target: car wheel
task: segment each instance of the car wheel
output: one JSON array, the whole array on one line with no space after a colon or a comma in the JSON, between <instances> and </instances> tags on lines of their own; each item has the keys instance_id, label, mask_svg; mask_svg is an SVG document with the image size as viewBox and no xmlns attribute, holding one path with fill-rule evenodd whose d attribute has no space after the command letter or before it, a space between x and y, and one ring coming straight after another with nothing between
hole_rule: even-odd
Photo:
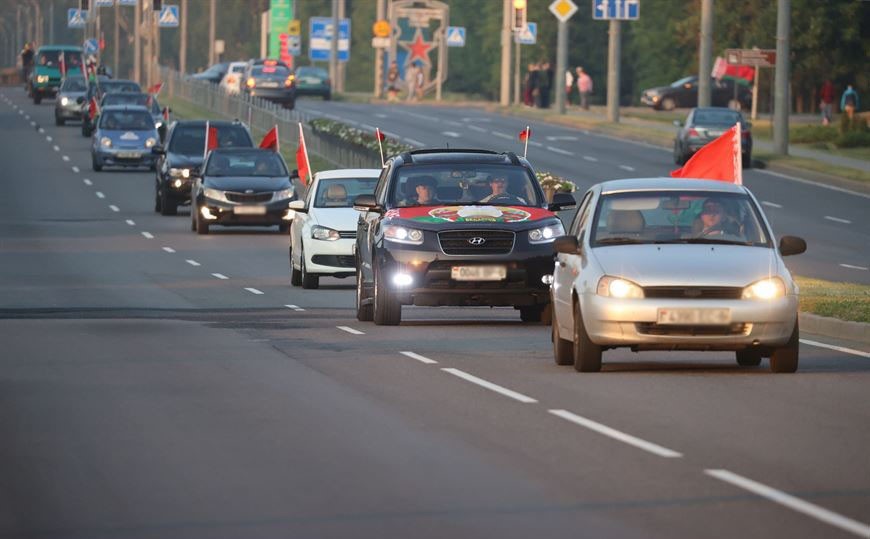
<instances>
[{"instance_id":1,"label":"car wheel","mask_svg":"<svg viewBox=\"0 0 870 539\"><path fill-rule=\"evenodd\" d=\"M377 269L374 273L374 285L373 320L376 325L398 325L401 320L401 311L402 307L397 298L394 297L392 292L384 281L381 276L381 270Z\"/></svg>"},{"instance_id":2,"label":"car wheel","mask_svg":"<svg viewBox=\"0 0 870 539\"><path fill-rule=\"evenodd\" d=\"M168 198L164 190L161 190L160 199L159 197L160 211L161 215L167 216L176 215L177 213L177 205Z\"/></svg>"},{"instance_id":3,"label":"car wheel","mask_svg":"<svg viewBox=\"0 0 870 539\"><path fill-rule=\"evenodd\" d=\"M99 160L94 153L93 155L92 153L92 169L97 172L98 172L102 171L103 167Z\"/></svg>"},{"instance_id":4,"label":"car wheel","mask_svg":"<svg viewBox=\"0 0 870 539\"><path fill-rule=\"evenodd\" d=\"M554 316L552 327L552 331L551 336L553 344L554 358L556 364L562 366L572 365L574 359L573 350L573 345L570 341L560 338L559 331L557 322Z\"/></svg>"},{"instance_id":5,"label":"car wheel","mask_svg":"<svg viewBox=\"0 0 870 539\"><path fill-rule=\"evenodd\" d=\"M290 282L292 286L300 286L302 283L302 276L300 271L296 269L293 263L292 254L292 247L289 251L290 267Z\"/></svg>"},{"instance_id":6,"label":"car wheel","mask_svg":"<svg viewBox=\"0 0 870 539\"><path fill-rule=\"evenodd\" d=\"M525 306L519 307L521 321L528 323L537 323L542 321L542 316L545 306L536 305L534 306Z\"/></svg>"},{"instance_id":7,"label":"car wheel","mask_svg":"<svg viewBox=\"0 0 870 539\"><path fill-rule=\"evenodd\" d=\"M34 92L33 95L33 101L35 105L39 105L41 103L42 97L38 92Z\"/></svg>"},{"instance_id":8,"label":"car wheel","mask_svg":"<svg viewBox=\"0 0 870 539\"><path fill-rule=\"evenodd\" d=\"M62 118L56 115L55 118L55 125L58 126L64 126L65 122L66 121Z\"/></svg>"},{"instance_id":9,"label":"car wheel","mask_svg":"<svg viewBox=\"0 0 870 539\"><path fill-rule=\"evenodd\" d=\"M773 373L795 373L798 367L799 353L799 325L796 319L793 332L787 343L782 347L773 349L770 359L770 368Z\"/></svg>"},{"instance_id":10,"label":"car wheel","mask_svg":"<svg viewBox=\"0 0 870 539\"><path fill-rule=\"evenodd\" d=\"M356 274L356 286L355 303L357 320L360 321L368 322L373 320L373 305L370 303L363 305L363 301L370 298L365 294L364 287L362 280L362 272L358 264L358 268Z\"/></svg>"},{"instance_id":11,"label":"car wheel","mask_svg":"<svg viewBox=\"0 0 870 539\"><path fill-rule=\"evenodd\" d=\"M739 366L746 367L754 367L760 365L762 358L762 354L760 350L752 349L744 349L736 352L736 360Z\"/></svg>"},{"instance_id":12,"label":"car wheel","mask_svg":"<svg viewBox=\"0 0 870 539\"><path fill-rule=\"evenodd\" d=\"M742 166L744 169L748 169L752 167L752 163L751 152L749 152L742 156Z\"/></svg>"},{"instance_id":13,"label":"car wheel","mask_svg":"<svg viewBox=\"0 0 870 539\"><path fill-rule=\"evenodd\" d=\"M682 165L683 163L682 157L682 153L677 142L675 142L674 147L673 153L673 157L674 163L678 165Z\"/></svg>"},{"instance_id":14,"label":"car wheel","mask_svg":"<svg viewBox=\"0 0 870 539\"><path fill-rule=\"evenodd\" d=\"M578 301L574 303L574 323L573 356L575 370L579 372L600 372L602 363L602 348L591 341L586 331L583 323L581 309Z\"/></svg>"},{"instance_id":15,"label":"car wheel","mask_svg":"<svg viewBox=\"0 0 870 539\"><path fill-rule=\"evenodd\" d=\"M205 235L209 234L209 224L201 214L198 210L198 207L194 205L190 210L195 213L195 222L196 233L199 235Z\"/></svg>"},{"instance_id":16,"label":"car wheel","mask_svg":"<svg viewBox=\"0 0 870 539\"><path fill-rule=\"evenodd\" d=\"M303 289L315 289L319 287L319 275L307 273L304 249L300 252L301 284Z\"/></svg>"},{"instance_id":17,"label":"car wheel","mask_svg":"<svg viewBox=\"0 0 870 539\"><path fill-rule=\"evenodd\" d=\"M676 108L676 104L673 98L667 97L669 98L664 98L661 102L661 106L663 110L670 111L674 110Z\"/></svg>"}]
</instances>

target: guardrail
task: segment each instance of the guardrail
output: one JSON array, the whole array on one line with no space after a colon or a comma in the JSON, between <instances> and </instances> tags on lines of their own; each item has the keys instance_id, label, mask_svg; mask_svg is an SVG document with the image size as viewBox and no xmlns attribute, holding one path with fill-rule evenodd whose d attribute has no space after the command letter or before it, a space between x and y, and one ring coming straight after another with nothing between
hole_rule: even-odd
<instances>
[{"instance_id":1,"label":"guardrail","mask_svg":"<svg viewBox=\"0 0 870 539\"><path fill-rule=\"evenodd\" d=\"M376 153L353 146L335 137L314 132L307 123L316 116L301 111L285 109L279 105L254 96L243 94L230 94L218 85L193 79L169 68L161 68L162 79L165 83L164 87L170 97L181 99L197 106L205 108L227 119L237 119L248 124L253 133L262 135L274 126L278 126L280 140L285 148L298 146L299 136L298 124L302 122L307 149L310 155L315 155L333 164L338 168L381 168L380 157Z\"/></svg>"}]
</instances>

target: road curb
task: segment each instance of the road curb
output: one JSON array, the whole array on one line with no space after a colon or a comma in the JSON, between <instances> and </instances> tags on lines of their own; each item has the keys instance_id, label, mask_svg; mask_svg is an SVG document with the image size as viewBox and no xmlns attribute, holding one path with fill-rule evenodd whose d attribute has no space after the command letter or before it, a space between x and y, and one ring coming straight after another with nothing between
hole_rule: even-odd
<instances>
[{"instance_id":1,"label":"road curb","mask_svg":"<svg viewBox=\"0 0 870 539\"><path fill-rule=\"evenodd\" d=\"M857 322L839 320L839 319L821 316L808 313L799 313L800 331L829 337L870 344L870 324Z\"/></svg>"}]
</instances>

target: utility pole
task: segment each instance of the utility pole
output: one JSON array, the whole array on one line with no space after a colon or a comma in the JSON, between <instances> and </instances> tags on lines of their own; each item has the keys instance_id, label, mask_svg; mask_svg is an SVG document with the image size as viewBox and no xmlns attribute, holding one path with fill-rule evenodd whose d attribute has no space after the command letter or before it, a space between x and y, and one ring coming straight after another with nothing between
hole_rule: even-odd
<instances>
[{"instance_id":1,"label":"utility pole","mask_svg":"<svg viewBox=\"0 0 870 539\"><path fill-rule=\"evenodd\" d=\"M181 14L181 21L179 55L179 72L183 74L186 73L187 49L187 36L188 0L181 0L181 4L180 8Z\"/></svg>"},{"instance_id":2,"label":"utility pole","mask_svg":"<svg viewBox=\"0 0 870 539\"><path fill-rule=\"evenodd\" d=\"M345 88L346 62L342 62L338 61L337 64L338 68L337 75L337 88L338 92L344 92ZM338 20L341 21L346 17L346 0L338 0ZM338 42L339 37L338 26L336 26L335 41Z\"/></svg>"},{"instance_id":3,"label":"utility pole","mask_svg":"<svg viewBox=\"0 0 870 539\"><path fill-rule=\"evenodd\" d=\"M789 70L790 40L790 22L791 0L777 0L777 36L775 74L775 89L773 137L774 141L774 152L779 155L788 155L789 123L790 101L788 92L790 76Z\"/></svg>"},{"instance_id":4,"label":"utility pole","mask_svg":"<svg viewBox=\"0 0 870 539\"><path fill-rule=\"evenodd\" d=\"M119 57L121 45L120 42L120 20L121 12L119 3L115 2L114 9L114 37L113 41L114 45L113 48L113 69L115 77L120 77L119 70Z\"/></svg>"},{"instance_id":5,"label":"utility pole","mask_svg":"<svg viewBox=\"0 0 870 539\"><path fill-rule=\"evenodd\" d=\"M216 29L216 0L210 0L209 5L209 67L215 63L215 41L216 37L215 33Z\"/></svg>"},{"instance_id":6,"label":"utility pole","mask_svg":"<svg viewBox=\"0 0 870 539\"><path fill-rule=\"evenodd\" d=\"M709 107L711 104L711 84L712 62L713 24L713 0L701 0L701 26L699 52L698 95L697 107Z\"/></svg>"},{"instance_id":7,"label":"utility pole","mask_svg":"<svg viewBox=\"0 0 870 539\"><path fill-rule=\"evenodd\" d=\"M133 76L133 80L140 84L141 82L141 19L141 5L134 6L134 55Z\"/></svg>"},{"instance_id":8,"label":"utility pole","mask_svg":"<svg viewBox=\"0 0 870 539\"><path fill-rule=\"evenodd\" d=\"M501 34L501 60L500 83L500 104L507 107L510 103L510 82L511 52L510 41L512 32L511 25L512 0L503 0L503 12Z\"/></svg>"},{"instance_id":9,"label":"utility pole","mask_svg":"<svg viewBox=\"0 0 870 539\"><path fill-rule=\"evenodd\" d=\"M330 37L329 75L330 78L337 87L338 70L337 63L338 41L339 33L338 29L339 21L338 13L339 7L339 0L332 0L331 5L332 29L332 33Z\"/></svg>"},{"instance_id":10,"label":"utility pole","mask_svg":"<svg viewBox=\"0 0 870 539\"><path fill-rule=\"evenodd\" d=\"M55 31L54 8L54 0L51 0L49 6L49 40L51 43L55 43Z\"/></svg>"},{"instance_id":11,"label":"utility pole","mask_svg":"<svg viewBox=\"0 0 870 539\"><path fill-rule=\"evenodd\" d=\"M560 20L558 24L557 45L556 75L555 80L556 87L555 92L557 113L562 114L566 113L566 92L564 91L565 85L565 74L567 67L568 31L567 22Z\"/></svg>"},{"instance_id":12,"label":"utility pole","mask_svg":"<svg viewBox=\"0 0 870 539\"><path fill-rule=\"evenodd\" d=\"M154 73L150 84L152 85L157 83L161 80L160 67L160 41L161 31L158 23L159 19L159 11L152 11L149 15L152 19L152 23L154 39L154 47L153 45L154 56L152 65L152 69Z\"/></svg>"},{"instance_id":13,"label":"utility pole","mask_svg":"<svg viewBox=\"0 0 870 539\"><path fill-rule=\"evenodd\" d=\"M373 94L375 98L380 98L382 95L382 89L384 85L383 77L384 69L384 50L379 48L375 49L374 86L374 90ZM376 21L384 20L386 15L386 9L385 0L376 0Z\"/></svg>"},{"instance_id":14,"label":"utility pole","mask_svg":"<svg viewBox=\"0 0 870 539\"><path fill-rule=\"evenodd\" d=\"M610 19L609 24L608 68L607 85L607 119L611 122L619 123L620 71L621 43L621 21L614 19Z\"/></svg>"},{"instance_id":15,"label":"utility pole","mask_svg":"<svg viewBox=\"0 0 870 539\"><path fill-rule=\"evenodd\" d=\"M514 54L513 95L513 103L518 106L521 102L521 45L518 39L515 38Z\"/></svg>"}]
</instances>

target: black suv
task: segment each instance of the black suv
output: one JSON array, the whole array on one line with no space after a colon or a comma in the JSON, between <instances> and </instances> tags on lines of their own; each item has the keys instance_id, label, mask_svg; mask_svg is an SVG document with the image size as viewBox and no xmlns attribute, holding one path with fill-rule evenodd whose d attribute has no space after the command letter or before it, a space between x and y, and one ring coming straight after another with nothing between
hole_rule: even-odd
<instances>
[{"instance_id":1,"label":"black suv","mask_svg":"<svg viewBox=\"0 0 870 539\"><path fill-rule=\"evenodd\" d=\"M553 212L576 205L573 195L558 193L553 203L547 203L529 162L513 154L479 150L447 149L428 149L404 153L389 160L380 176L374 195L361 195L355 199L354 206L360 213L355 250L357 277L356 308L358 320L393 326L400 322L402 305L439 306L463 306L468 305L513 306L519 310L523 321L540 321L549 304L549 282L554 262L552 241L564 232L561 222Z\"/></svg>"},{"instance_id":2,"label":"black suv","mask_svg":"<svg viewBox=\"0 0 870 539\"><path fill-rule=\"evenodd\" d=\"M177 121L172 124L168 133L165 146L155 146L151 152L158 155L157 170L155 181L155 211L165 215L176 215L178 205L189 204L191 197L191 186L193 178L198 175L204 158L206 120L194 120L192 121ZM248 128L239 121L210 121L209 126L217 128L218 148L253 148L254 144Z\"/></svg>"}]
</instances>

